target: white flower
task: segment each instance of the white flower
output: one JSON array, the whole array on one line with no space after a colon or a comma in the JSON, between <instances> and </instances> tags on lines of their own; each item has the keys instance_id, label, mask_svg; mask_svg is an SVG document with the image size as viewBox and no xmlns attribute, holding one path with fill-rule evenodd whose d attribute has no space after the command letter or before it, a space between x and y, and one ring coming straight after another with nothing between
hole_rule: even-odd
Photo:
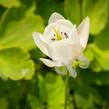
<instances>
[{"instance_id":1,"label":"white flower","mask_svg":"<svg viewBox=\"0 0 109 109\"><path fill-rule=\"evenodd\" d=\"M51 59L46 59L42 58L40 59L43 63L49 67L55 67L56 71L56 72L61 74L61 72L59 72L58 68L62 66L66 66L67 70L69 71L69 75L73 77L76 77L77 75L76 71L72 68L72 64L75 60L79 60L83 62L85 64L81 65L80 63L80 67L85 68L89 65L89 61L87 59L83 54L82 52L86 47L88 39L89 33L89 18L87 17L83 20L81 24L76 28L76 25L73 25L70 21L65 19L64 17L59 14L55 12L56 13L53 13L49 19L48 24L48 26L46 27L44 32L43 35L41 33L35 32L33 33L33 37L36 44L41 51Z\"/></svg>"}]
</instances>

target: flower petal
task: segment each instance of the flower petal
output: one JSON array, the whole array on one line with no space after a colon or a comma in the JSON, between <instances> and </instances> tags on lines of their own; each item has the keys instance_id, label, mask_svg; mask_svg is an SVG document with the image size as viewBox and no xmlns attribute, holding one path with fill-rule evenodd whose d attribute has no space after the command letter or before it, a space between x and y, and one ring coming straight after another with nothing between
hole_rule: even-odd
<instances>
[{"instance_id":1,"label":"flower petal","mask_svg":"<svg viewBox=\"0 0 109 109\"><path fill-rule=\"evenodd\" d=\"M53 61L49 59L41 58L40 59L46 66L51 67L58 67L63 66L63 64L57 61Z\"/></svg>"},{"instance_id":2,"label":"flower petal","mask_svg":"<svg viewBox=\"0 0 109 109\"><path fill-rule=\"evenodd\" d=\"M76 27L76 25L74 25L71 33L70 34L69 38L72 39L73 42L80 44L80 39L79 39Z\"/></svg>"},{"instance_id":3,"label":"flower petal","mask_svg":"<svg viewBox=\"0 0 109 109\"><path fill-rule=\"evenodd\" d=\"M82 47L85 48L86 47L89 35L89 17L86 17L78 27L77 30L80 40Z\"/></svg>"},{"instance_id":4,"label":"flower petal","mask_svg":"<svg viewBox=\"0 0 109 109\"><path fill-rule=\"evenodd\" d=\"M68 38L74 26L73 25L70 21L61 19L61 20L56 21L56 26L59 30L61 34L63 37L64 38L66 38L65 33L67 35L67 39Z\"/></svg>"},{"instance_id":5,"label":"flower petal","mask_svg":"<svg viewBox=\"0 0 109 109\"><path fill-rule=\"evenodd\" d=\"M64 19L64 17L60 14L56 12L54 12L50 17L48 23L48 24L53 23L60 19Z\"/></svg>"},{"instance_id":6,"label":"flower petal","mask_svg":"<svg viewBox=\"0 0 109 109\"><path fill-rule=\"evenodd\" d=\"M55 70L57 74L62 75L66 75L67 74L67 70L65 66L61 66L63 67L55 67Z\"/></svg>"},{"instance_id":7,"label":"flower petal","mask_svg":"<svg viewBox=\"0 0 109 109\"><path fill-rule=\"evenodd\" d=\"M67 61L71 61L75 59L81 54L81 49L82 51L81 46L74 42L71 41L73 40L68 39L64 39L62 40L53 42L51 45L51 52L50 50L51 54L50 52L52 58L54 59L52 60L57 60L65 64Z\"/></svg>"},{"instance_id":8,"label":"flower petal","mask_svg":"<svg viewBox=\"0 0 109 109\"><path fill-rule=\"evenodd\" d=\"M48 25L45 29L43 35L45 40L49 43L51 43L53 41L50 39L54 38L55 30L54 32L55 24L56 23L52 23Z\"/></svg>"},{"instance_id":9,"label":"flower petal","mask_svg":"<svg viewBox=\"0 0 109 109\"><path fill-rule=\"evenodd\" d=\"M41 51L46 55L50 57L49 53L47 52L50 50L47 50L51 48L50 47L47 43L43 38L41 34L37 32L34 32L33 34L33 38L36 44Z\"/></svg>"},{"instance_id":10,"label":"flower petal","mask_svg":"<svg viewBox=\"0 0 109 109\"><path fill-rule=\"evenodd\" d=\"M80 61L79 65L80 67L85 69L86 67L87 69L90 63L88 59L87 59L82 53L78 59Z\"/></svg>"},{"instance_id":11,"label":"flower petal","mask_svg":"<svg viewBox=\"0 0 109 109\"><path fill-rule=\"evenodd\" d=\"M61 25L70 29L74 28L73 27L73 25L69 20L63 19L61 19L55 22L59 25Z\"/></svg>"},{"instance_id":12,"label":"flower petal","mask_svg":"<svg viewBox=\"0 0 109 109\"><path fill-rule=\"evenodd\" d=\"M67 69L69 72L69 76L74 77L72 78L76 78L77 74L77 72L72 68L71 64L69 64L67 65Z\"/></svg>"}]
</instances>

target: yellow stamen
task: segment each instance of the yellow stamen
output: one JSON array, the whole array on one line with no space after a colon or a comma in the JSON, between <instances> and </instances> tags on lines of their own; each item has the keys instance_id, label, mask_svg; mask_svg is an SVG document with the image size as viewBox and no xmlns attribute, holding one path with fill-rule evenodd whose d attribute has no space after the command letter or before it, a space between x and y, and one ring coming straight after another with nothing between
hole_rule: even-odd
<instances>
[{"instance_id":1,"label":"yellow stamen","mask_svg":"<svg viewBox=\"0 0 109 109\"><path fill-rule=\"evenodd\" d=\"M56 36L58 40L62 40L62 36L61 35L55 27L54 30L56 34Z\"/></svg>"}]
</instances>

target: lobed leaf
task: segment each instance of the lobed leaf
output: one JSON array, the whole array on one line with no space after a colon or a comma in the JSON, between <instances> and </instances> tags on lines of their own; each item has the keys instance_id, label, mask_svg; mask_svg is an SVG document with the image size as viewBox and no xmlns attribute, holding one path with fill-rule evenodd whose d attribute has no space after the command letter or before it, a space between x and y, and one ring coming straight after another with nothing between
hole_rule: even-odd
<instances>
[{"instance_id":1,"label":"lobed leaf","mask_svg":"<svg viewBox=\"0 0 109 109\"><path fill-rule=\"evenodd\" d=\"M5 12L1 22L0 29L0 48L7 47L18 46L25 49L25 50L29 50L33 48L34 46L35 48L35 46L32 36L32 32L37 31L42 31L43 27L43 21L41 17L37 15L34 14L32 10L35 8L31 7L31 8L27 10L26 7L22 7L18 8L12 8L6 11L6 14ZM17 15L19 12L19 16Z\"/></svg>"},{"instance_id":2,"label":"lobed leaf","mask_svg":"<svg viewBox=\"0 0 109 109\"><path fill-rule=\"evenodd\" d=\"M88 16L90 17L90 22L91 22L90 26L90 30L91 34L95 35L101 32L105 27L107 23L108 19L108 7L109 1L107 0L83 0L82 12L83 16L83 17Z\"/></svg>"},{"instance_id":3,"label":"lobed leaf","mask_svg":"<svg viewBox=\"0 0 109 109\"><path fill-rule=\"evenodd\" d=\"M1 5L7 8L16 7L20 6L20 4L21 4L19 0L0 0L0 5Z\"/></svg>"},{"instance_id":4,"label":"lobed leaf","mask_svg":"<svg viewBox=\"0 0 109 109\"><path fill-rule=\"evenodd\" d=\"M22 49L15 47L11 48L8 48L0 49L0 76L4 79L9 79L7 78L14 80L18 80L23 79L23 78L28 80L32 78L34 74L34 65L33 61L29 59L29 55L22 50Z\"/></svg>"}]
</instances>

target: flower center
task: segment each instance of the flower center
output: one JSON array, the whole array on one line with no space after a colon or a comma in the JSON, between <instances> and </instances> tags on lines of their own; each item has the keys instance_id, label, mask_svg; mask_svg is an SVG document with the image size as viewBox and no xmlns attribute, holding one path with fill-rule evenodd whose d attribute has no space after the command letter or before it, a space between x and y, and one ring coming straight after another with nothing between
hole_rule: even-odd
<instances>
[{"instance_id":1,"label":"flower center","mask_svg":"<svg viewBox=\"0 0 109 109\"><path fill-rule=\"evenodd\" d=\"M54 34L53 35L54 37L50 39L53 41L58 40L62 40L64 38L68 38L68 34L65 32L60 31L62 32L60 32L58 28L53 28Z\"/></svg>"},{"instance_id":2,"label":"flower center","mask_svg":"<svg viewBox=\"0 0 109 109\"><path fill-rule=\"evenodd\" d=\"M57 39L58 40L62 40L62 37L58 30L59 29L54 28L54 31L56 35Z\"/></svg>"}]
</instances>

